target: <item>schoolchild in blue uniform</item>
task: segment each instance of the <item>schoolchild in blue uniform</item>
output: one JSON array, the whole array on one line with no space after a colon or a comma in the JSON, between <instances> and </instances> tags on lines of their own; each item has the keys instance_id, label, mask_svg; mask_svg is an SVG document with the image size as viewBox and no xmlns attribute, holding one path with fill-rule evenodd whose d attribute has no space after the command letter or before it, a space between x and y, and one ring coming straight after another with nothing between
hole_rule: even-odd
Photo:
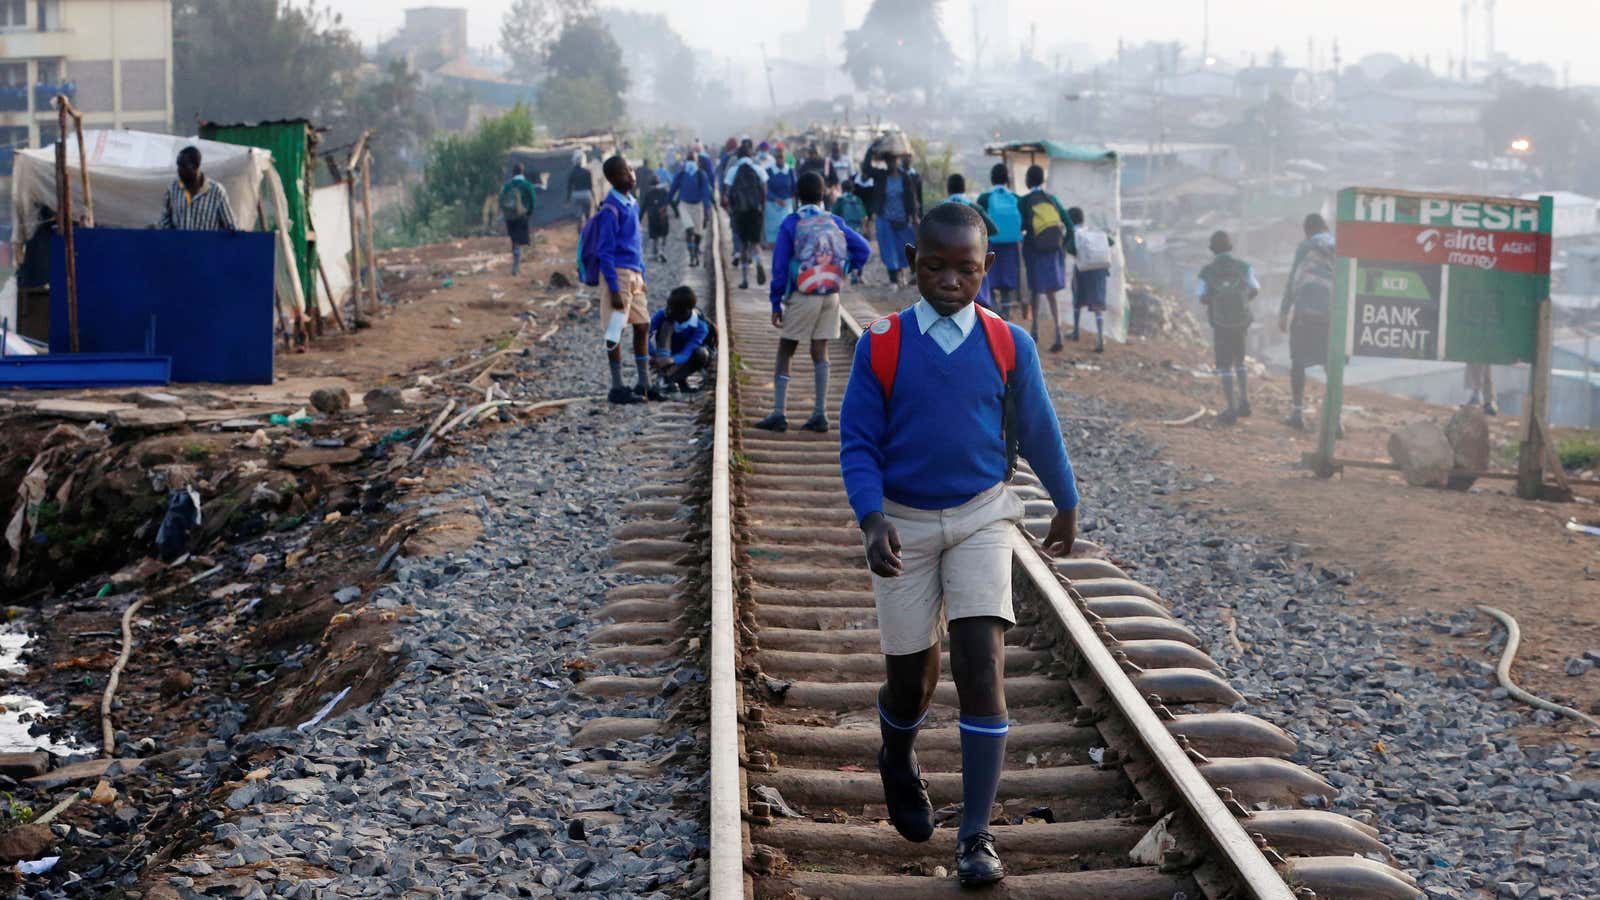
<instances>
[{"instance_id":1,"label":"schoolchild in blue uniform","mask_svg":"<svg viewBox=\"0 0 1600 900\"><path fill-rule=\"evenodd\" d=\"M774 245L770 294L773 326L781 331L774 380L774 410L754 426L766 430L782 432L788 428L785 410L791 358L802 342L808 342L813 363L815 395L811 416L800 428L824 434L830 428L825 409L829 384L828 342L840 336L840 296L847 273L861 270L870 258L870 244L841 218L824 210L825 185L821 175L812 171L800 176L797 191L801 206L781 222Z\"/></svg>"},{"instance_id":2,"label":"schoolchild in blue uniform","mask_svg":"<svg viewBox=\"0 0 1600 900\"><path fill-rule=\"evenodd\" d=\"M631 391L622 383L622 350L620 336L614 345L607 340L611 382L608 400L619 405L641 402L649 392L648 363L648 300L637 202L631 197L637 183L632 168L621 156L612 156L604 162L602 171L611 188L595 215L602 217L598 226L595 253L601 278L601 308L611 318L620 317L622 324L631 328L637 382Z\"/></svg>"},{"instance_id":3,"label":"schoolchild in blue uniform","mask_svg":"<svg viewBox=\"0 0 1600 900\"><path fill-rule=\"evenodd\" d=\"M666 306L652 316L649 328L651 365L657 376L657 392L676 390L685 394L698 393L688 385L688 377L704 369L710 359L710 325L697 309L697 296L692 288L686 285L675 288L669 295Z\"/></svg>"},{"instance_id":4,"label":"schoolchild in blue uniform","mask_svg":"<svg viewBox=\"0 0 1600 900\"><path fill-rule=\"evenodd\" d=\"M780 145L774 166L768 169L767 187L767 201L764 218L763 244L769 248L775 245L779 228L787 216L794 211L797 186L797 176L793 168L785 164Z\"/></svg>"},{"instance_id":5,"label":"schoolchild in blue uniform","mask_svg":"<svg viewBox=\"0 0 1600 900\"><path fill-rule=\"evenodd\" d=\"M933 833L933 814L912 746L939 682L941 637L947 618L952 670L960 703L963 799L955 872L963 885L989 884L1005 877L988 825L1003 766L1008 720L1003 687L1005 631L1015 622L1011 600L1012 538L1024 504L1006 484L1013 464L1008 445L1029 461L1057 508L1044 544L1051 553L1068 554L1074 542L1079 494L1034 344L1024 330L973 304L992 261L982 220L973 207L944 202L927 213L908 257L922 298L909 309L873 323L858 344L841 414L841 468L847 494L864 534L888 676L877 697L883 743L878 760L890 821L909 841L927 841Z\"/></svg>"},{"instance_id":6,"label":"schoolchild in blue uniform","mask_svg":"<svg viewBox=\"0 0 1600 900\"><path fill-rule=\"evenodd\" d=\"M1021 255L1022 227L1019 196L1009 188L1010 176L1006 163L996 163L991 170L992 189L979 196L977 203L995 224L996 232L991 236L990 248L996 258L988 276L989 288L998 299L999 313L1009 320L1012 297L1017 297L1021 286ZM1029 303L1019 303L1019 310L1024 321L1029 317Z\"/></svg>"},{"instance_id":7,"label":"schoolchild in blue uniform","mask_svg":"<svg viewBox=\"0 0 1600 900\"><path fill-rule=\"evenodd\" d=\"M947 200L972 206L983 219L987 235L991 241L997 232L996 225L988 216L966 193L966 184L964 176L960 173L952 173L947 178ZM984 307L997 312L992 295L990 277L986 275L975 301Z\"/></svg>"}]
</instances>

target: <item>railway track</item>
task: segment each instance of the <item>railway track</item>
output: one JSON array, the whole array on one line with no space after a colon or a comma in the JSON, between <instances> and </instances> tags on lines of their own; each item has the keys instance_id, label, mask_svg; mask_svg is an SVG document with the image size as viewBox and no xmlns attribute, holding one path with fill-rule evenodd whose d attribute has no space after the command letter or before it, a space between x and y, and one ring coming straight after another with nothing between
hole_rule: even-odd
<instances>
[{"instance_id":1,"label":"railway track","mask_svg":"<svg viewBox=\"0 0 1600 900\"><path fill-rule=\"evenodd\" d=\"M1051 561L1022 528L1014 537L1017 626L1007 635L1007 697L1013 723L993 831L1010 875L990 896L1096 898L1421 898L1416 881L1394 867L1374 828L1334 813L1302 808L1302 798L1336 794L1318 775L1287 760L1297 747L1291 735L1264 720L1229 710L1242 700L1158 594L1092 554ZM764 293L729 291L727 251L717 240L714 313L724 334L724 362L742 360L743 372L719 365L709 506L711 739L710 750L711 897L918 897L953 893L954 827L940 828L927 844L906 843L887 825L874 761L879 739L873 701L882 673L869 576L839 473L837 435L759 432L738 409L740 375L763 381L777 348ZM945 678L917 746L933 802L952 821L961 794L954 690ZM835 422L861 319L845 314L846 339L833 343L830 413ZM1029 505L1027 529L1040 534L1051 508L1036 479L1024 469L1014 485ZM794 383L807 385L805 353L796 355ZM753 406L763 403L764 391L746 393ZM1080 555L1099 550L1080 540Z\"/></svg>"}]
</instances>

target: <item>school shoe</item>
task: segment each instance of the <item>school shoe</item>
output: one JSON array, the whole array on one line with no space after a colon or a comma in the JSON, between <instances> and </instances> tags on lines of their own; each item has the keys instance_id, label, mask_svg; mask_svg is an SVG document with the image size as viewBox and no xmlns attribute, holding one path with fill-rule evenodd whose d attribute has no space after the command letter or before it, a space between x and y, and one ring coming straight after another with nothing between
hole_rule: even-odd
<instances>
[{"instance_id":1,"label":"school shoe","mask_svg":"<svg viewBox=\"0 0 1600 900\"><path fill-rule=\"evenodd\" d=\"M801 426L801 430L809 431L819 433L828 433L830 425L828 418L824 415L813 415Z\"/></svg>"},{"instance_id":2,"label":"school shoe","mask_svg":"<svg viewBox=\"0 0 1600 900\"><path fill-rule=\"evenodd\" d=\"M1253 411L1247 400L1237 409L1237 416L1240 418L1247 418L1251 416Z\"/></svg>"},{"instance_id":3,"label":"school shoe","mask_svg":"<svg viewBox=\"0 0 1600 900\"><path fill-rule=\"evenodd\" d=\"M1305 431L1305 425L1302 413L1300 409L1296 408L1283 420L1283 424L1292 429L1298 431Z\"/></svg>"},{"instance_id":4,"label":"school shoe","mask_svg":"<svg viewBox=\"0 0 1600 900\"><path fill-rule=\"evenodd\" d=\"M611 388L608 394L608 401L613 404L624 405L635 404L645 402L643 398L636 394L631 389L624 387Z\"/></svg>"},{"instance_id":5,"label":"school shoe","mask_svg":"<svg viewBox=\"0 0 1600 900\"><path fill-rule=\"evenodd\" d=\"M667 399L660 389L654 387L650 387L645 394L646 399L650 401L662 402Z\"/></svg>"},{"instance_id":6,"label":"school shoe","mask_svg":"<svg viewBox=\"0 0 1600 900\"><path fill-rule=\"evenodd\" d=\"M1238 418L1238 414L1236 410L1230 407L1217 414L1217 423L1221 425L1231 425L1235 424Z\"/></svg>"},{"instance_id":7,"label":"school shoe","mask_svg":"<svg viewBox=\"0 0 1600 900\"><path fill-rule=\"evenodd\" d=\"M1105 344L1102 336L1097 339L1097 343L1094 352L1099 353L1105 353Z\"/></svg>"},{"instance_id":8,"label":"school shoe","mask_svg":"<svg viewBox=\"0 0 1600 900\"><path fill-rule=\"evenodd\" d=\"M757 278L758 287L767 283L767 274L765 269L761 262L756 262Z\"/></svg>"},{"instance_id":9,"label":"school shoe","mask_svg":"<svg viewBox=\"0 0 1600 900\"><path fill-rule=\"evenodd\" d=\"M960 886L971 887L991 884L1001 881L1005 876L1004 867L995 849L993 836L989 833L980 831L958 843L956 873Z\"/></svg>"},{"instance_id":10,"label":"school shoe","mask_svg":"<svg viewBox=\"0 0 1600 900\"><path fill-rule=\"evenodd\" d=\"M773 412L753 425L759 429L777 432L786 432L788 429L786 417L781 412Z\"/></svg>"},{"instance_id":11,"label":"school shoe","mask_svg":"<svg viewBox=\"0 0 1600 900\"><path fill-rule=\"evenodd\" d=\"M1485 415L1488 416L1496 416L1498 412L1496 405L1491 401L1484 403L1482 408Z\"/></svg>"},{"instance_id":12,"label":"school shoe","mask_svg":"<svg viewBox=\"0 0 1600 900\"><path fill-rule=\"evenodd\" d=\"M1064 345L1060 339L1058 339L1049 347L1049 352L1056 353L1062 352Z\"/></svg>"},{"instance_id":13,"label":"school shoe","mask_svg":"<svg viewBox=\"0 0 1600 900\"><path fill-rule=\"evenodd\" d=\"M887 760L884 749L880 749L878 765L890 822L901 836L915 844L929 841L934 831L933 811L927 792L927 782L921 778L920 769L913 753L908 767L893 766Z\"/></svg>"},{"instance_id":14,"label":"school shoe","mask_svg":"<svg viewBox=\"0 0 1600 900\"><path fill-rule=\"evenodd\" d=\"M1080 342L1080 332L1077 328L1073 328L1075 329L1069 334L1069 339L1074 342Z\"/></svg>"}]
</instances>

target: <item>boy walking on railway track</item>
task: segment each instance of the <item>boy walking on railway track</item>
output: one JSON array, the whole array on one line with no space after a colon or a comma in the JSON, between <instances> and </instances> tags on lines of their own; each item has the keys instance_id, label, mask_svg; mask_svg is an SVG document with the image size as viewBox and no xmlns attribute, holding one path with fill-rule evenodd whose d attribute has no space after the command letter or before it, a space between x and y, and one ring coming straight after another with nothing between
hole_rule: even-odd
<instances>
[{"instance_id":1,"label":"boy walking on railway track","mask_svg":"<svg viewBox=\"0 0 1600 900\"><path fill-rule=\"evenodd\" d=\"M802 205L796 212L788 214L778 227L773 254L770 293L773 326L781 330L774 380L774 410L755 427L780 432L788 430L785 409L790 362L801 341L808 341L813 362L815 395L811 416L800 428L825 434L830 427L826 414L829 367L827 360L828 341L838 338L840 330L840 301L846 270L859 271L870 260L870 244L839 217L823 209L824 183L820 174L810 171L799 179L797 193Z\"/></svg>"},{"instance_id":2,"label":"boy walking on railway track","mask_svg":"<svg viewBox=\"0 0 1600 900\"><path fill-rule=\"evenodd\" d=\"M956 875L965 886L993 883L1005 876L988 824L1000 780L1009 725L1003 685L1005 632L1015 621L1011 599L1012 539L1025 506L1007 485L1018 453L1029 461L1057 508L1044 543L1051 553L1068 554L1075 540L1078 497L1075 480L1033 341L1024 330L973 304L992 261L983 220L971 206L944 202L927 213L907 258L922 298L906 311L875 321L858 344L841 414L841 469L848 497L861 527L873 583L887 678L877 697L883 743L878 762L891 824L907 839L919 843L933 836L933 814L914 751L915 738L931 704L940 671L940 639L947 619L952 673L960 703L963 809L958 835Z\"/></svg>"}]
</instances>

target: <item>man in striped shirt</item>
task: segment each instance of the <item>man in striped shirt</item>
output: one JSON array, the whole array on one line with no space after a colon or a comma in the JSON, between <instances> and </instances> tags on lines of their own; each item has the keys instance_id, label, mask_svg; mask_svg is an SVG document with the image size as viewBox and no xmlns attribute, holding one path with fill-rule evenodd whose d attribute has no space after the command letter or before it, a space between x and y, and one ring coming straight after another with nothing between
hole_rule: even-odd
<instances>
[{"instance_id":1,"label":"man in striped shirt","mask_svg":"<svg viewBox=\"0 0 1600 900\"><path fill-rule=\"evenodd\" d=\"M189 146L181 150L177 158L178 177L168 189L163 212L157 227L164 229L211 231L221 230L231 232L237 229L226 191L222 185L207 178L201 171L201 154L197 147Z\"/></svg>"}]
</instances>

